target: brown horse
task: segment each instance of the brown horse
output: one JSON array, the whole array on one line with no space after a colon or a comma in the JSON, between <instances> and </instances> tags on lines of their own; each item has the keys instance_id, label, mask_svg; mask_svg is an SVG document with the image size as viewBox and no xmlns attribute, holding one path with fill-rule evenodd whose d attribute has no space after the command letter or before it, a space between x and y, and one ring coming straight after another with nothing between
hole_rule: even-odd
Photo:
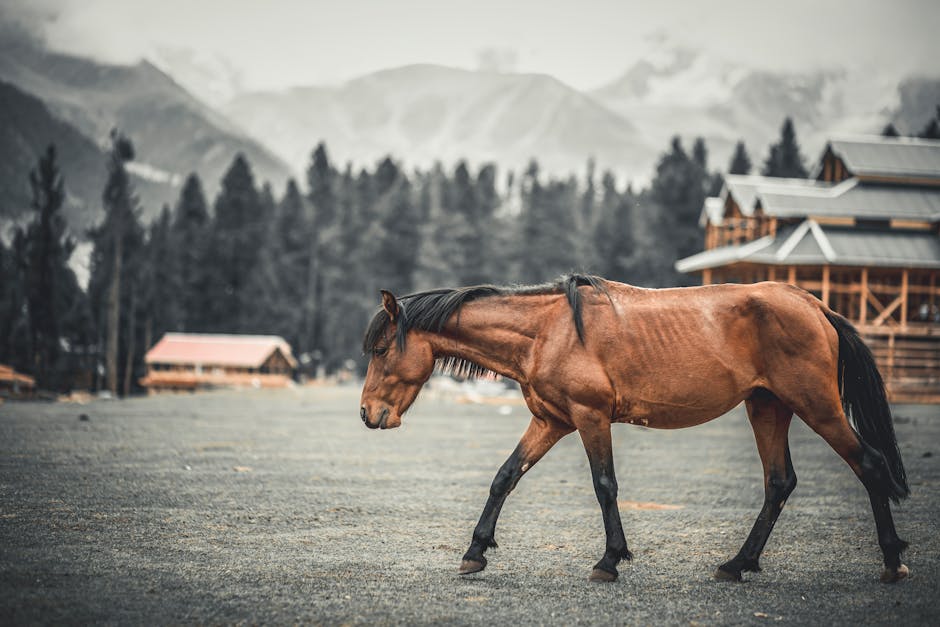
<instances>
[{"instance_id":1,"label":"brown horse","mask_svg":"<svg viewBox=\"0 0 940 627\"><path fill-rule=\"evenodd\" d=\"M467 574L486 568L485 550L493 546L496 521L505 499L523 475L561 438L577 429L587 453L606 532L606 551L589 577L595 581L614 581L620 559L631 559L620 520L610 434L611 423L622 422L656 428L683 428L713 420L744 400L764 470L765 499L760 514L738 554L715 571L719 579L741 580L742 571L759 571L759 556L796 481L788 444L788 429L794 412L819 435L850 465L868 491L884 560L883 582L894 582L908 576L900 557L907 544L897 536L888 502L908 496L906 478L881 377L870 353L851 324L805 291L784 284L767 283L653 290L572 274L550 285L512 288L485 286L435 290L402 297L383 291L383 308L375 315L364 337L364 350L372 356L361 398L361 420L370 428L395 428L437 365L467 377L493 372L518 382L533 418L517 447L498 472L458 573Z\"/></svg>"}]
</instances>

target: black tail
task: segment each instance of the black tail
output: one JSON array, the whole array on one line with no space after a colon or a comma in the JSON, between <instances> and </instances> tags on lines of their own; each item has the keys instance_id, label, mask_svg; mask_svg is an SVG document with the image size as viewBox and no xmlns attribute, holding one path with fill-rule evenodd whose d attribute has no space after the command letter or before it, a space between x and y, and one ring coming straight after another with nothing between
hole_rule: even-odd
<instances>
[{"instance_id":1,"label":"black tail","mask_svg":"<svg viewBox=\"0 0 940 627\"><path fill-rule=\"evenodd\" d=\"M839 384L846 414L850 416L861 439L866 445L878 451L884 457L891 477L888 496L895 502L910 495L904 468L893 427L893 421L886 396L884 384L871 352L851 323L841 315L825 310L825 315L837 332L839 344Z\"/></svg>"}]
</instances>

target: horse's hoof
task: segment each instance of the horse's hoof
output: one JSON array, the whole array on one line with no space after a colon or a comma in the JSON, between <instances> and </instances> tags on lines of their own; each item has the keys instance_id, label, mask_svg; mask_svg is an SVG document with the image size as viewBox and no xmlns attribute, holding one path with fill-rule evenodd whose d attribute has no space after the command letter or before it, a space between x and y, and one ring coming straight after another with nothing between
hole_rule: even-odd
<instances>
[{"instance_id":1,"label":"horse's hoof","mask_svg":"<svg viewBox=\"0 0 940 627\"><path fill-rule=\"evenodd\" d=\"M733 581L738 582L742 581L741 571L734 571L726 570L722 567L718 567L714 574L715 579L722 581Z\"/></svg>"},{"instance_id":2,"label":"horse's hoof","mask_svg":"<svg viewBox=\"0 0 940 627\"><path fill-rule=\"evenodd\" d=\"M603 569L595 568L592 572L589 578L589 581L607 583L616 581L618 577L618 573L611 573Z\"/></svg>"},{"instance_id":3,"label":"horse's hoof","mask_svg":"<svg viewBox=\"0 0 940 627\"><path fill-rule=\"evenodd\" d=\"M483 571L486 564L475 560L463 560L458 570L458 574L465 575Z\"/></svg>"},{"instance_id":4,"label":"horse's hoof","mask_svg":"<svg viewBox=\"0 0 940 627\"><path fill-rule=\"evenodd\" d=\"M895 583L908 577L910 573L909 568L902 563L897 570L885 568L880 578L882 583Z\"/></svg>"}]
</instances>

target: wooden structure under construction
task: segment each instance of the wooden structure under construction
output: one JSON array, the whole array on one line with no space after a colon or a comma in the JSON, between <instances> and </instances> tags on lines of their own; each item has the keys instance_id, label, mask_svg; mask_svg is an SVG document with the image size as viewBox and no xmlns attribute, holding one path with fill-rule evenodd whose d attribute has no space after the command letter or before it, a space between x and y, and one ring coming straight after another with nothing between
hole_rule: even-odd
<instances>
[{"instance_id":1,"label":"wooden structure under construction","mask_svg":"<svg viewBox=\"0 0 940 627\"><path fill-rule=\"evenodd\" d=\"M858 326L876 356L892 401L940 403L940 141L903 138L867 138L851 140L832 140L827 144L813 179L788 179L726 175L720 196L706 200L700 221L705 230L705 251L676 262L678 271L701 274L703 284L730 282L782 281L805 288Z\"/></svg>"},{"instance_id":2,"label":"wooden structure under construction","mask_svg":"<svg viewBox=\"0 0 940 627\"><path fill-rule=\"evenodd\" d=\"M291 384L291 376L297 364L286 341L277 336L168 333L144 356L148 373L139 381L149 392L191 390L222 387L285 387Z\"/></svg>"}]
</instances>

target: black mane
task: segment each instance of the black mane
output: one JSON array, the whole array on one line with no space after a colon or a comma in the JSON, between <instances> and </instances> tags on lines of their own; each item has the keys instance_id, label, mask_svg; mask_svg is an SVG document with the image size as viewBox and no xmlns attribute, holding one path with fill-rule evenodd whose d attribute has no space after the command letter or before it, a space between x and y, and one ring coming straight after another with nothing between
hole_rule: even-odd
<instances>
[{"instance_id":1,"label":"black mane","mask_svg":"<svg viewBox=\"0 0 940 627\"><path fill-rule=\"evenodd\" d=\"M564 293L572 311L573 320L580 342L584 342L584 327L582 315L582 300L577 287L588 285L610 298L602 279L596 276L579 274L566 274L551 283L529 286L506 286L482 285L459 288L442 288L410 294L398 298L400 313L397 321L396 342L400 350L404 349L408 331L415 329L440 333L449 318L467 302L493 296L526 295ZM390 320L386 310L380 309L374 316L365 333L363 341L363 353L370 354L385 337ZM486 369L463 359L449 357L440 359L438 365L444 370L460 376L471 378L487 373Z\"/></svg>"}]
</instances>

